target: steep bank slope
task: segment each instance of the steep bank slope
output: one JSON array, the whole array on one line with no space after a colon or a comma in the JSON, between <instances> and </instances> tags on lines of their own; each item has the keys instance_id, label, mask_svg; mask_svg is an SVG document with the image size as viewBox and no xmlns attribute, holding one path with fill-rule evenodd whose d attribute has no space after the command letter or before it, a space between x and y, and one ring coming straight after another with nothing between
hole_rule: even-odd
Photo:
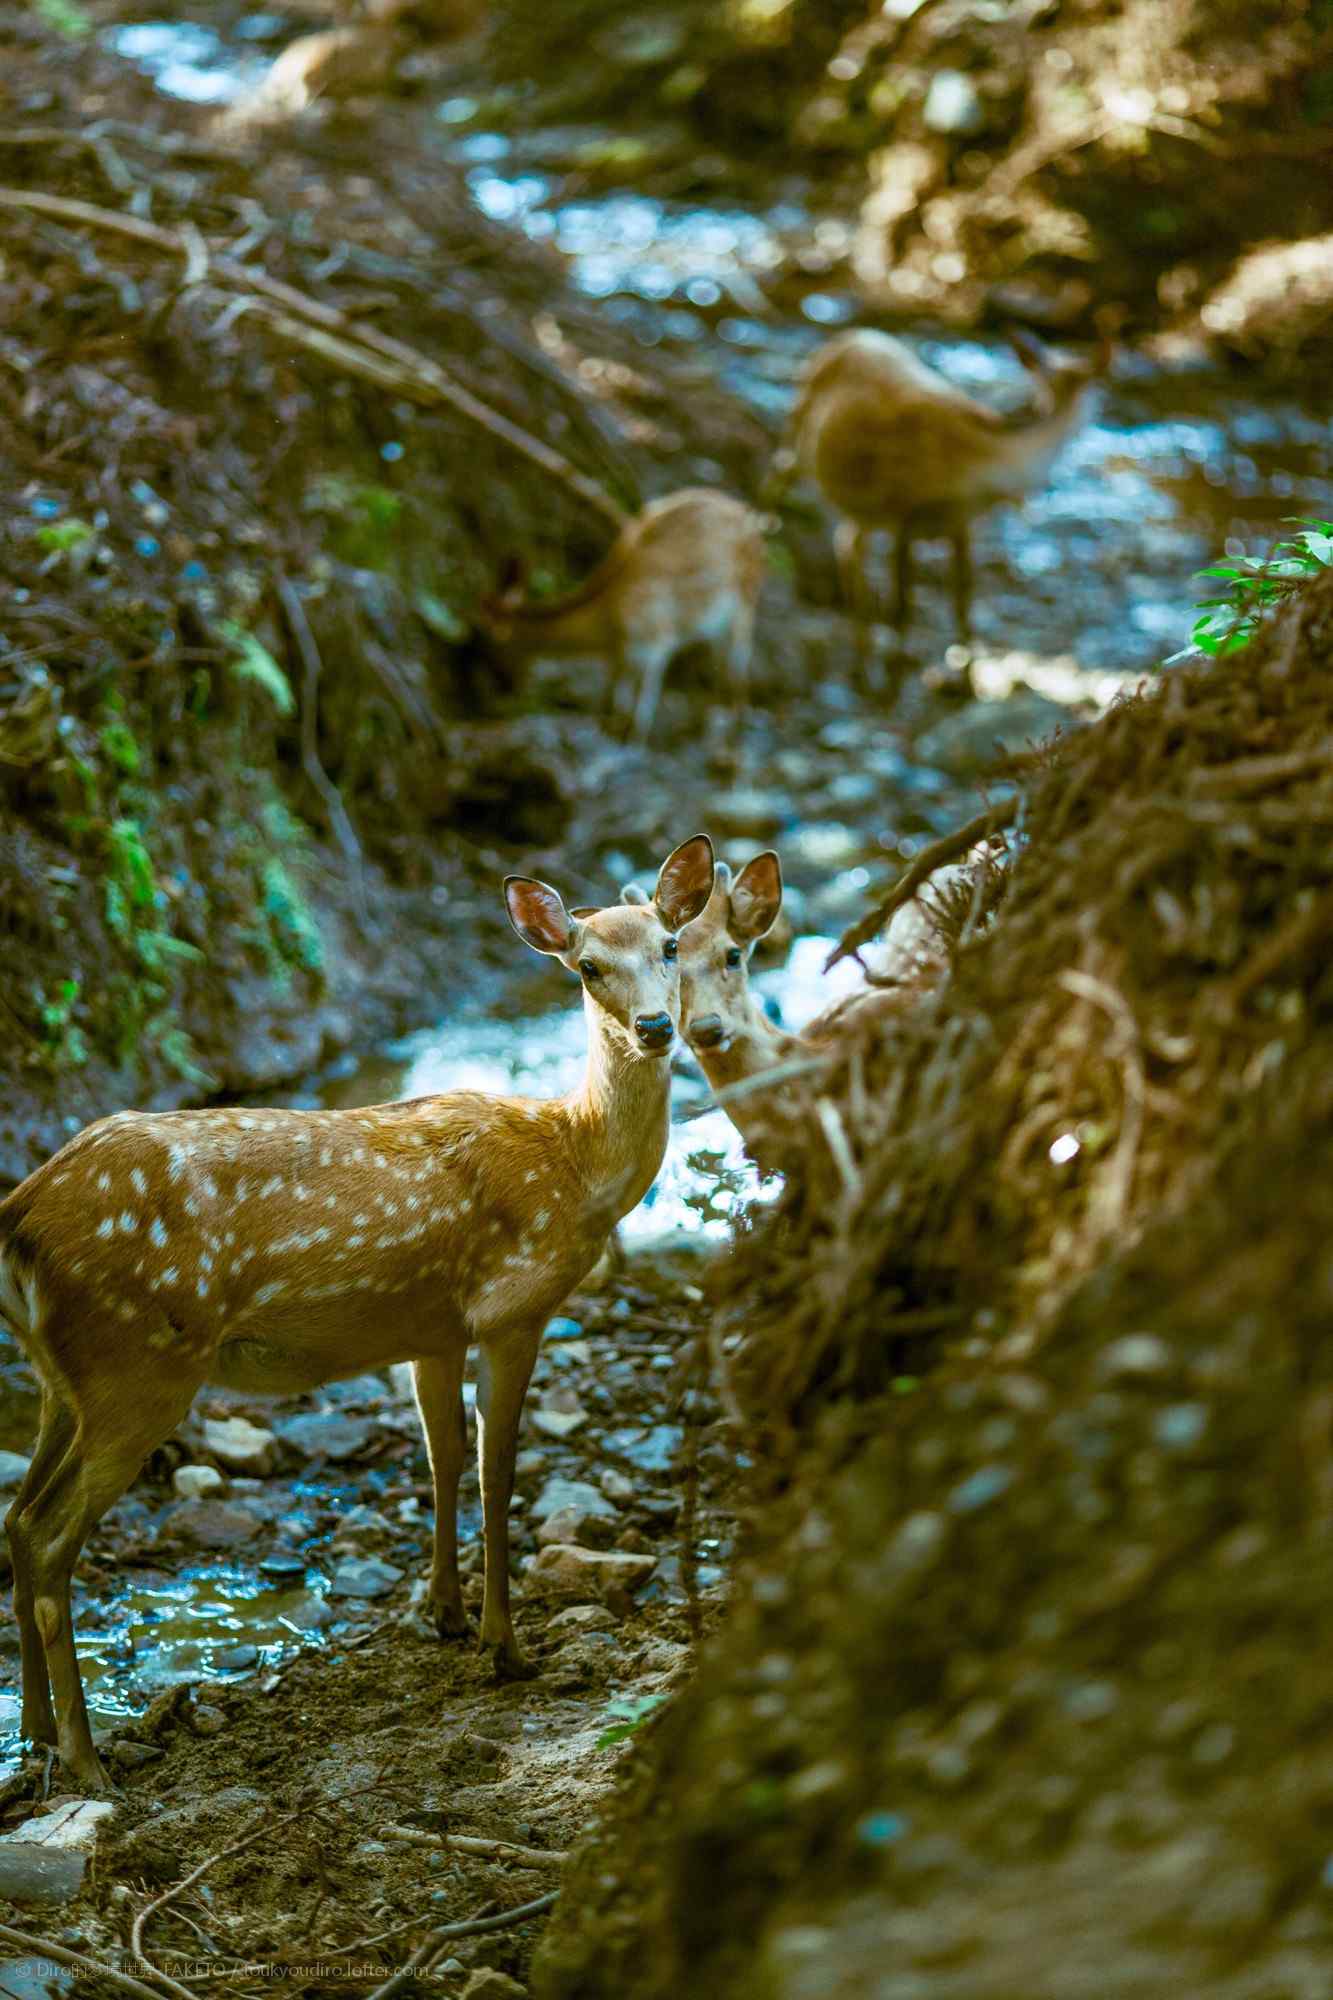
<instances>
[{"instance_id":1,"label":"steep bank slope","mask_svg":"<svg viewBox=\"0 0 1333 2000\"><path fill-rule=\"evenodd\" d=\"M652 1739L569 1885L540 1959L543 2000L653 2000L688 1990L749 2000L1014 2000L1124 1999L1175 1990L1249 1996L1322 1993L1333 1934L1327 1871L1333 1748L1322 1666L1333 1627L1330 1562L1328 1166L1333 1147L1326 682L1333 646L1333 579L1323 578L1247 653L1179 674L1045 759L1026 784L1021 843L994 923L960 949L951 986L893 1038L863 1041L808 1112L807 1173L737 1259L722 1329L745 1336L736 1381L750 1439L766 1438L770 1475L751 1512L756 1557L726 1629ZM830 1111L848 1141L841 1165L828 1146Z\"/></svg>"}]
</instances>

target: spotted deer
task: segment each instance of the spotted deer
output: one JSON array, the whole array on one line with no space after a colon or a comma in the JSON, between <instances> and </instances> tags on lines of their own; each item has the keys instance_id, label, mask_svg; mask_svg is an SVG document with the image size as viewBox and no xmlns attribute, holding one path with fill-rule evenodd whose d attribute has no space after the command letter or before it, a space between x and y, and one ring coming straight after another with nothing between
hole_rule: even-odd
<instances>
[{"instance_id":1,"label":"spotted deer","mask_svg":"<svg viewBox=\"0 0 1333 2000\"><path fill-rule=\"evenodd\" d=\"M468 1346L479 1347L477 1405L485 1564L480 1640L501 1675L527 1676L509 1608L507 1521L520 1413L545 1321L595 1263L614 1224L642 1199L658 1172L668 1139L668 1059L680 1019L676 931L706 906L714 880L711 843L701 834L677 847L662 866L651 903L567 912L557 890L525 876L505 880L505 906L520 938L581 976L588 1042L585 1079L569 1096L547 1101L463 1091L360 1109L123 1112L87 1127L0 1203L0 1321L20 1339L42 1383L36 1451L7 1517L22 1662L24 1735L56 1747L68 1772L89 1789L105 1783L91 1735L71 1624L70 1575L89 1531L185 1414L204 1382L253 1393L289 1393L402 1360L411 1361L435 1488L435 1534L427 1607L442 1637L466 1630L456 1551L456 1496L466 1443L461 1383Z\"/></svg>"},{"instance_id":2,"label":"spotted deer","mask_svg":"<svg viewBox=\"0 0 1333 2000\"><path fill-rule=\"evenodd\" d=\"M841 1033L868 1014L902 1015L943 972L943 949L927 921L911 907L898 914L885 967L897 983L844 996L797 1032L783 1029L768 1016L749 981L749 962L756 944L772 929L782 907L783 885L779 855L770 849L750 859L734 878L726 863L716 864L712 894L702 913L682 930L680 938L681 1032L716 1093L791 1061L832 1049ZM772 1091L757 1091L723 1099L723 1107L761 1166L777 1162L781 1101ZM631 889L624 893L641 899L644 892Z\"/></svg>"},{"instance_id":3,"label":"spotted deer","mask_svg":"<svg viewBox=\"0 0 1333 2000\"><path fill-rule=\"evenodd\" d=\"M1093 362L1058 353L1018 331L1010 339L1037 384L1037 414L1006 418L957 388L896 338L864 328L838 336L818 351L803 376L789 427L790 444L775 463L779 477L788 479L798 468L811 478L839 517L834 540L845 601L863 623L871 612L865 569L868 540L878 529L896 531L893 622L904 630L912 617L913 543L922 537L945 536L953 542L953 608L960 638L970 638L973 585L970 536L974 519L1002 501L1018 501L1043 483L1061 447L1087 416L1092 385L1109 357L1105 342Z\"/></svg>"},{"instance_id":4,"label":"spotted deer","mask_svg":"<svg viewBox=\"0 0 1333 2000\"><path fill-rule=\"evenodd\" d=\"M625 524L608 554L574 591L548 602L525 600L521 578L510 578L504 590L482 603L477 617L482 630L506 660L600 656L608 661L607 706L628 710L632 736L646 741L657 711L664 674L672 659L688 645L704 641L721 651L735 708L745 706L756 609L767 569L764 518L732 496L707 488L686 488L651 503Z\"/></svg>"}]
</instances>

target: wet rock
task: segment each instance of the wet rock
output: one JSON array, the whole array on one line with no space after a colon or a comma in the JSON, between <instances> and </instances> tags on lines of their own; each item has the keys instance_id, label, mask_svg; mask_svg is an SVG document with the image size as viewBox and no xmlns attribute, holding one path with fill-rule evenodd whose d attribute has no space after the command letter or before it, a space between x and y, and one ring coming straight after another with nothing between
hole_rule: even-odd
<instances>
[{"instance_id":1,"label":"wet rock","mask_svg":"<svg viewBox=\"0 0 1333 2000\"><path fill-rule=\"evenodd\" d=\"M80 1890L86 1866L86 1854L76 1850L65 1850L11 1837L0 1842L0 1899L23 1905L57 1904L70 1900Z\"/></svg>"},{"instance_id":2,"label":"wet rock","mask_svg":"<svg viewBox=\"0 0 1333 2000\"><path fill-rule=\"evenodd\" d=\"M543 1336L544 1340L558 1342L580 1338L584 1329L579 1321L565 1317L557 1317L550 1320L546 1325Z\"/></svg>"},{"instance_id":3,"label":"wet rock","mask_svg":"<svg viewBox=\"0 0 1333 2000\"><path fill-rule=\"evenodd\" d=\"M335 1553L353 1551L392 1539L394 1530L390 1522L372 1507L362 1506L351 1509L340 1521L331 1545Z\"/></svg>"},{"instance_id":4,"label":"wet rock","mask_svg":"<svg viewBox=\"0 0 1333 2000\"><path fill-rule=\"evenodd\" d=\"M191 1464L178 1467L173 1475L173 1489L180 1498L188 1500L202 1500L223 1494L226 1486L225 1478L218 1469L210 1465Z\"/></svg>"},{"instance_id":5,"label":"wet rock","mask_svg":"<svg viewBox=\"0 0 1333 2000\"><path fill-rule=\"evenodd\" d=\"M335 1571L329 1587L331 1596L367 1600L378 1599L388 1595L406 1573L395 1565L375 1558L351 1559L341 1563Z\"/></svg>"},{"instance_id":6,"label":"wet rock","mask_svg":"<svg viewBox=\"0 0 1333 2000\"><path fill-rule=\"evenodd\" d=\"M613 1521L616 1517L616 1508L606 1496L589 1482L571 1479L559 1474L553 1474L546 1481L533 1504L532 1517L538 1529L556 1513L571 1511L587 1517L595 1517Z\"/></svg>"},{"instance_id":7,"label":"wet rock","mask_svg":"<svg viewBox=\"0 0 1333 2000\"><path fill-rule=\"evenodd\" d=\"M228 1471L262 1478L276 1468L279 1452L277 1439L272 1432L254 1424L244 1417L230 1417L223 1419L205 1419L201 1427L203 1448Z\"/></svg>"},{"instance_id":8,"label":"wet rock","mask_svg":"<svg viewBox=\"0 0 1333 2000\"><path fill-rule=\"evenodd\" d=\"M222 1734L228 1728L228 1719L224 1711L212 1704L196 1704L190 1715L190 1724L195 1734L202 1737L210 1737Z\"/></svg>"},{"instance_id":9,"label":"wet rock","mask_svg":"<svg viewBox=\"0 0 1333 2000\"><path fill-rule=\"evenodd\" d=\"M0 1451L0 1493L15 1490L29 1469L29 1459L18 1453L10 1451Z\"/></svg>"},{"instance_id":10,"label":"wet rock","mask_svg":"<svg viewBox=\"0 0 1333 2000\"><path fill-rule=\"evenodd\" d=\"M555 1613L547 1620L546 1629L548 1634L574 1633L585 1634L593 1630L612 1631L615 1619L609 1608L603 1605L585 1603L572 1606Z\"/></svg>"},{"instance_id":11,"label":"wet rock","mask_svg":"<svg viewBox=\"0 0 1333 2000\"><path fill-rule=\"evenodd\" d=\"M116 1806L109 1801L65 1799L48 1813L32 1817L20 1824L5 1841L23 1842L53 1851L89 1852L95 1845L101 1828L116 1812Z\"/></svg>"},{"instance_id":12,"label":"wet rock","mask_svg":"<svg viewBox=\"0 0 1333 2000\"><path fill-rule=\"evenodd\" d=\"M528 1989L506 1974L492 1968L479 1968L473 1972L463 1990L462 2000L527 2000Z\"/></svg>"},{"instance_id":13,"label":"wet rock","mask_svg":"<svg viewBox=\"0 0 1333 2000\"><path fill-rule=\"evenodd\" d=\"M573 1543L594 1547L605 1546L613 1532L612 1523L602 1515L589 1513L578 1507L562 1508L543 1522L536 1533L539 1546L564 1543Z\"/></svg>"},{"instance_id":14,"label":"wet rock","mask_svg":"<svg viewBox=\"0 0 1333 2000\"><path fill-rule=\"evenodd\" d=\"M7 2000L52 2000L52 1996L73 1991L77 1975L72 1969L57 1965L48 1958L30 1957L26 1959L7 1959L0 1962L0 1991Z\"/></svg>"},{"instance_id":15,"label":"wet rock","mask_svg":"<svg viewBox=\"0 0 1333 2000\"><path fill-rule=\"evenodd\" d=\"M324 1458L333 1463L342 1463L360 1454L369 1445L376 1433L376 1426L372 1419L335 1410L304 1413L281 1421L278 1429L283 1440L307 1458Z\"/></svg>"},{"instance_id":16,"label":"wet rock","mask_svg":"<svg viewBox=\"0 0 1333 2000\"><path fill-rule=\"evenodd\" d=\"M305 1557L287 1552L277 1551L261 1560L257 1567L260 1574L270 1578L303 1580L309 1566Z\"/></svg>"},{"instance_id":17,"label":"wet rock","mask_svg":"<svg viewBox=\"0 0 1333 2000\"><path fill-rule=\"evenodd\" d=\"M111 1747L110 1758L115 1765L124 1770L132 1770L160 1760L165 1753L161 1747L129 1740L120 1740Z\"/></svg>"},{"instance_id":18,"label":"wet rock","mask_svg":"<svg viewBox=\"0 0 1333 2000\"><path fill-rule=\"evenodd\" d=\"M605 1449L616 1456L627 1459L640 1470L654 1474L665 1474L671 1472L683 1445L684 1433L680 1426L660 1424L645 1429L635 1428L620 1429L606 1433L603 1441Z\"/></svg>"},{"instance_id":19,"label":"wet rock","mask_svg":"<svg viewBox=\"0 0 1333 2000\"><path fill-rule=\"evenodd\" d=\"M624 1505L634 1500L636 1489L634 1483L625 1473L614 1467L609 1467L600 1475L600 1484L603 1492L615 1505Z\"/></svg>"},{"instance_id":20,"label":"wet rock","mask_svg":"<svg viewBox=\"0 0 1333 2000\"><path fill-rule=\"evenodd\" d=\"M958 774L985 767L1000 759L1025 751L1029 746L1050 737L1055 730L1069 727L1072 718L1069 709L1031 690L1019 690L1001 700L973 703L933 725L916 740L916 756L924 763Z\"/></svg>"},{"instance_id":21,"label":"wet rock","mask_svg":"<svg viewBox=\"0 0 1333 2000\"><path fill-rule=\"evenodd\" d=\"M534 1428L543 1434L558 1439L571 1436L587 1422L587 1412L581 1408L567 1409L544 1407L531 1412L530 1420Z\"/></svg>"},{"instance_id":22,"label":"wet rock","mask_svg":"<svg viewBox=\"0 0 1333 2000\"><path fill-rule=\"evenodd\" d=\"M541 1549L529 1574L529 1585L534 1591L575 1601L599 1598L611 1605L626 1603L630 1594L647 1583L657 1565L652 1555L596 1551L571 1544L554 1544Z\"/></svg>"},{"instance_id":23,"label":"wet rock","mask_svg":"<svg viewBox=\"0 0 1333 2000\"><path fill-rule=\"evenodd\" d=\"M159 1538L179 1539L201 1549L223 1550L241 1546L253 1541L258 1525L257 1517L251 1510L234 1502L204 1499L182 1501L167 1512L160 1523Z\"/></svg>"},{"instance_id":24,"label":"wet rock","mask_svg":"<svg viewBox=\"0 0 1333 2000\"><path fill-rule=\"evenodd\" d=\"M250 1671L260 1663L261 1655L259 1647L253 1644L241 1644L225 1649L216 1656L215 1664L218 1670L225 1673L236 1673Z\"/></svg>"}]
</instances>

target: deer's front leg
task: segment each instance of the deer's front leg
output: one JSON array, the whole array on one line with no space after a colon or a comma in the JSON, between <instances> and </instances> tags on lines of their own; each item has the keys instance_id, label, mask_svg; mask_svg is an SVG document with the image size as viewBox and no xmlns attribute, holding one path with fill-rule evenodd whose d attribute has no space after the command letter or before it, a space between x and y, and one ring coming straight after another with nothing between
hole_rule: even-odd
<instances>
[{"instance_id":1,"label":"deer's front leg","mask_svg":"<svg viewBox=\"0 0 1333 2000\"><path fill-rule=\"evenodd\" d=\"M519 1418L541 1337L541 1325L529 1328L513 1328L479 1354L477 1406L479 1460L485 1542L485 1579L480 1646L492 1658L498 1678L531 1678L536 1672L520 1652L513 1630L509 1603L508 1512L512 1494Z\"/></svg>"},{"instance_id":2,"label":"deer's front leg","mask_svg":"<svg viewBox=\"0 0 1333 2000\"><path fill-rule=\"evenodd\" d=\"M442 1638L459 1636L467 1630L458 1569L457 1532L457 1494L466 1447L466 1425L461 1388L465 1349L461 1338L441 1355L420 1359L414 1363L414 1386L431 1465L434 1512L433 1562L425 1613Z\"/></svg>"}]
</instances>

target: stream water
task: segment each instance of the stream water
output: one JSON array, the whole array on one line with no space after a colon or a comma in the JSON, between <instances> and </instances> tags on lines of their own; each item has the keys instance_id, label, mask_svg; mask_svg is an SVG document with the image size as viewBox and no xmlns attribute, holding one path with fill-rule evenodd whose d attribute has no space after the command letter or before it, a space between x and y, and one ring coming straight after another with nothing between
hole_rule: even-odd
<instances>
[{"instance_id":1,"label":"stream water","mask_svg":"<svg viewBox=\"0 0 1333 2000\"><path fill-rule=\"evenodd\" d=\"M1094 421L1066 448L1044 493L995 522L996 557L1011 581L986 604L976 680L991 697L1023 684L1059 702L1108 700L1133 669L1148 670L1187 641L1196 568L1222 549L1261 548L1288 515L1333 513L1333 457L1326 422L1290 399L1255 401L1243 388L1188 374L1170 376L1125 359ZM595 198L565 192L569 134L512 136L481 125L476 100L446 96L433 111L439 145L462 169L480 211L565 253L576 283L647 345L684 348L771 423L782 416L801 360L829 330L858 320L861 304L834 282L849 226L790 202L765 210L677 203L623 190ZM126 1587L101 1593L80 1611L80 1642L93 1708L102 1718L127 1713L132 1692L172 1678L239 1673L320 1631L336 1640L344 1615L329 1599L314 1526L331 1511L376 1500L378 1472L340 1479L336 1467L282 1489L293 1529L308 1510L312 1532L275 1573L237 1553L170 1572L135 1569ZM534 1018L517 1008L456 1014L292 1094L287 1101L347 1105L462 1086L556 1094L576 1081L584 1052L581 1010L570 1006ZM825 747L856 755L837 780L822 776L817 825L797 795L788 821L810 885L832 876L832 892L811 893L787 963L761 976L765 998L795 1027L834 997L820 971L834 922L820 915L866 886L849 829L868 812L885 770L926 796L947 784L935 769L913 765L893 739L832 714ZM705 1242L726 1236L729 1211L758 1190L729 1122L706 1104L701 1078L683 1061L676 1080L676 1118L667 1165L648 1199L623 1227L630 1250L688 1229ZM252 86L299 23L259 12L236 21L226 35L196 23L147 20L108 31L107 40L125 59L150 71L163 91L195 103L226 105ZM922 351L960 383L998 401L1019 392L1022 373L1006 349L978 341L922 339ZM33 1412L22 1369L10 1369L0 1407L0 1443L27 1446ZM16 1699L0 1693L0 1756L15 1750ZM773 277L796 258L810 279L773 304ZM130 1528L148 1509L131 1495L117 1513ZM355 1404L355 1385L340 1385L333 1400Z\"/></svg>"}]
</instances>

